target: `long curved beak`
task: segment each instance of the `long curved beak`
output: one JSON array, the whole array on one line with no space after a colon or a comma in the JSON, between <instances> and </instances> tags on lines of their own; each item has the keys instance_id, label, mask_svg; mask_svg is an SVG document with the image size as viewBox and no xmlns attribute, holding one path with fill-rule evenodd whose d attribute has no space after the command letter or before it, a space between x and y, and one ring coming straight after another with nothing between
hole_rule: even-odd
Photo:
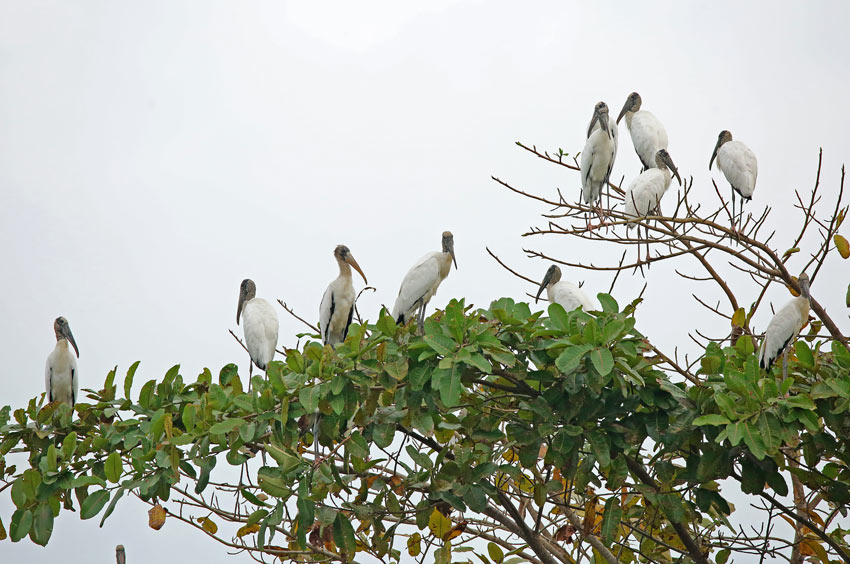
<instances>
[{"instance_id":1,"label":"long curved beak","mask_svg":"<svg viewBox=\"0 0 850 564\"><path fill-rule=\"evenodd\" d=\"M676 178L680 186L682 185L682 181L677 169L671 158L667 155L662 155L662 158L672 172L672 173Z\"/></svg>"},{"instance_id":2,"label":"long curved beak","mask_svg":"<svg viewBox=\"0 0 850 564\"><path fill-rule=\"evenodd\" d=\"M368 282L365 275L356 260L349 254L346 259L346 262L360 274L364 281L364 283L368 284Z\"/></svg>"},{"instance_id":3,"label":"long curved beak","mask_svg":"<svg viewBox=\"0 0 850 564\"><path fill-rule=\"evenodd\" d=\"M542 292L549 284L551 280L552 276L552 271L548 270L541 283L535 296L535 303L538 303L539 298Z\"/></svg>"},{"instance_id":4,"label":"long curved beak","mask_svg":"<svg viewBox=\"0 0 850 564\"><path fill-rule=\"evenodd\" d=\"M237 325L239 325L241 316L242 309L245 302L246 297L244 293L240 292L239 302L238 303L236 321L237 321Z\"/></svg>"},{"instance_id":5,"label":"long curved beak","mask_svg":"<svg viewBox=\"0 0 850 564\"><path fill-rule=\"evenodd\" d=\"M589 137L592 131L595 124L600 118L599 113L595 111L594 111L591 122L590 122L587 133L587 137ZM606 127L602 126L604 130L604 128Z\"/></svg>"},{"instance_id":6,"label":"long curved beak","mask_svg":"<svg viewBox=\"0 0 850 564\"><path fill-rule=\"evenodd\" d=\"M618 116L616 121L617 125L622 118L631 108L631 104L629 100L627 99Z\"/></svg>"},{"instance_id":7,"label":"long curved beak","mask_svg":"<svg viewBox=\"0 0 850 564\"><path fill-rule=\"evenodd\" d=\"M77 358L79 358L79 350L72 333L68 326L63 332L63 334L70 344L71 344L75 351Z\"/></svg>"},{"instance_id":8,"label":"long curved beak","mask_svg":"<svg viewBox=\"0 0 850 564\"><path fill-rule=\"evenodd\" d=\"M713 162L715 159L717 155L718 149L720 148L721 144L719 140L718 140L712 153L709 165L709 170L711 170Z\"/></svg>"},{"instance_id":9,"label":"long curved beak","mask_svg":"<svg viewBox=\"0 0 850 564\"><path fill-rule=\"evenodd\" d=\"M453 246L453 244L451 248L450 246L449 252L452 258L453 264L454 262L455 269L458 269L456 258Z\"/></svg>"}]
</instances>

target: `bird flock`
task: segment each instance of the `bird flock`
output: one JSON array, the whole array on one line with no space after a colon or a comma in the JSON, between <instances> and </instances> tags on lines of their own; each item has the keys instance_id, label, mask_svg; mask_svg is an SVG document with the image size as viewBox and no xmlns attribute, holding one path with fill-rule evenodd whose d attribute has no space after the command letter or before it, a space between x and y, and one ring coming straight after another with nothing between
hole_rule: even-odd
<instances>
[{"instance_id":1,"label":"bird flock","mask_svg":"<svg viewBox=\"0 0 850 564\"><path fill-rule=\"evenodd\" d=\"M674 176L682 184L677 168L667 150L668 138L665 128L655 115L643 109L641 95L632 91L614 122L610 121L608 105L601 101L596 104L586 134L586 142L581 155L581 200L602 217L601 196L609 182L618 150L618 124L624 117L635 151L644 167L625 192L623 215L636 219L655 211L660 214L660 203ZM450 272L452 264L457 268L452 232L446 231L441 235L442 250L425 254L404 276L391 315L400 325L416 319L418 332L423 333L426 306ZM251 279L244 279L240 287L236 320L242 325L245 345L250 357L249 380L254 366L264 372L275 355L278 340L279 324L277 313L269 302L256 296L256 285ZM352 277L352 269L356 270L367 284L366 276L346 245L338 245L333 252L340 274L328 286L322 297L319 308L319 326L323 344L335 346L346 338L353 316L356 297ZM733 225L740 222L741 206L753 197L757 176L757 162L754 153L742 142L733 140L730 131L724 130L719 135L709 162L709 171L715 162L731 186L733 202ZM808 277L803 273L799 278L801 293L778 311L769 323L758 353L760 367L769 371L776 359L784 353L783 373L787 373L787 351L807 321L810 304ZM66 402L72 406L77 402L79 385L76 360L79 351L67 320L61 316L53 322L57 345L47 358L45 384L49 402ZM547 271L535 295L535 303L545 288L549 302L561 304L568 312L580 308L586 311L597 309L593 301L577 286L561 278L562 274L558 266L552 264ZM742 200L736 217L734 203L736 194Z\"/></svg>"}]
</instances>

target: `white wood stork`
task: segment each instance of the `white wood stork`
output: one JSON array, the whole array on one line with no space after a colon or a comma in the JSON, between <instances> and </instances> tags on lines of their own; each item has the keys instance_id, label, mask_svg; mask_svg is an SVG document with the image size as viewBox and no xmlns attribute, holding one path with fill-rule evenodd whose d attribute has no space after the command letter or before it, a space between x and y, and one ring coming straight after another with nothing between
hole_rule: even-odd
<instances>
[{"instance_id":1,"label":"white wood stork","mask_svg":"<svg viewBox=\"0 0 850 564\"><path fill-rule=\"evenodd\" d=\"M544 288L547 290L548 300L553 303L558 303L567 311L571 311L576 309L581 306L584 311L588 311L597 309L592 300L577 286L567 281L561 279L562 274L560 268L556 265L551 265L547 271L538 289L535 299L536 304Z\"/></svg>"},{"instance_id":2,"label":"white wood stork","mask_svg":"<svg viewBox=\"0 0 850 564\"><path fill-rule=\"evenodd\" d=\"M323 296L319 306L320 326L323 344L335 345L345 339L353 316L355 300L355 293L352 281L352 266L360 275L367 284L366 276L346 245L338 245L333 252L339 267L339 276L329 284Z\"/></svg>"},{"instance_id":3,"label":"white wood stork","mask_svg":"<svg viewBox=\"0 0 850 564\"><path fill-rule=\"evenodd\" d=\"M581 155L580 165L583 202L588 205L593 205L600 199L602 191L608 183L615 161L618 144L618 129L616 124L609 121L609 108L602 100L596 104L588 130L586 143ZM610 208L610 193L608 204Z\"/></svg>"},{"instance_id":4,"label":"white wood stork","mask_svg":"<svg viewBox=\"0 0 850 564\"><path fill-rule=\"evenodd\" d=\"M279 322L277 314L273 307L264 299L255 297L256 293L255 283L251 279L246 279L241 283L237 314L237 326L241 318L246 347L248 351L252 362L249 366L249 386L252 375L253 365L264 371L267 369L268 364L274 357L278 339Z\"/></svg>"},{"instance_id":5,"label":"white wood stork","mask_svg":"<svg viewBox=\"0 0 850 564\"><path fill-rule=\"evenodd\" d=\"M77 401L79 386L76 358L80 357L79 352L67 320L63 317L57 317L54 323L54 329L56 340L56 346L47 359L45 371L45 388L50 402L57 401L67 403L73 408ZM74 348L74 353L71 352L70 347Z\"/></svg>"},{"instance_id":6,"label":"white wood stork","mask_svg":"<svg viewBox=\"0 0 850 564\"><path fill-rule=\"evenodd\" d=\"M641 110L642 99L637 92L632 92L628 97L616 121L617 124L624 117L631 136L635 150L645 170L654 167L656 162L655 157L657 151L668 148L668 138L665 128L653 114L645 110Z\"/></svg>"},{"instance_id":7,"label":"white wood stork","mask_svg":"<svg viewBox=\"0 0 850 564\"><path fill-rule=\"evenodd\" d=\"M624 215L634 219L647 216L651 210L656 210L660 213L660 202L669 187L672 178L671 173L677 178L678 184L682 184L678 171L669 154L664 148L656 153L655 159L656 167L645 170L632 181L625 194ZM627 223L627 229L634 227L634 223ZM638 261L640 261L640 246L638 246ZM646 228L647 242L648 247L648 228ZM638 228L638 237L641 232ZM649 252L647 247L647 258Z\"/></svg>"},{"instance_id":8,"label":"white wood stork","mask_svg":"<svg viewBox=\"0 0 850 564\"><path fill-rule=\"evenodd\" d=\"M729 131L725 130L720 132L719 136L711 157L709 165L709 171L716 157L718 166L723 173L732 188L732 207L733 227L739 223L745 201L750 201L754 192L758 171L757 159L754 153L743 142L732 140L732 135ZM740 208L736 220L735 209L735 193L741 197Z\"/></svg>"},{"instance_id":9,"label":"white wood stork","mask_svg":"<svg viewBox=\"0 0 850 564\"><path fill-rule=\"evenodd\" d=\"M436 293L439 286L449 273L452 262L457 266L454 250L453 236L451 232L445 231L442 235L442 252L430 252L424 256L408 271L403 280L392 312L393 318L400 324L404 324L418 312L418 328L420 333L424 332L424 314L426 305Z\"/></svg>"},{"instance_id":10,"label":"white wood stork","mask_svg":"<svg viewBox=\"0 0 850 564\"><path fill-rule=\"evenodd\" d=\"M800 289L800 295L792 299L779 310L770 321L767 328L759 350L759 366L769 372L779 354L783 355L783 377L787 377L787 354L808 319L810 304L809 277L804 273L799 276L798 281Z\"/></svg>"}]
</instances>

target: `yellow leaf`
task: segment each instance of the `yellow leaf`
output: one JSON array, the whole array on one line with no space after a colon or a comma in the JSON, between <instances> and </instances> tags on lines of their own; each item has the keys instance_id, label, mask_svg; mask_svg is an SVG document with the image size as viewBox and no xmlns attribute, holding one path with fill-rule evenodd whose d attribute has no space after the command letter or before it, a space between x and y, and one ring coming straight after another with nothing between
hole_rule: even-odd
<instances>
[{"instance_id":1,"label":"yellow leaf","mask_svg":"<svg viewBox=\"0 0 850 564\"><path fill-rule=\"evenodd\" d=\"M502 458L508 462L513 462L517 459L517 455L512 451L514 450L509 449L502 454Z\"/></svg>"},{"instance_id":2,"label":"yellow leaf","mask_svg":"<svg viewBox=\"0 0 850 564\"><path fill-rule=\"evenodd\" d=\"M2 521L2 519L0 519L0 541L5 540L7 537L7 533Z\"/></svg>"},{"instance_id":3,"label":"yellow leaf","mask_svg":"<svg viewBox=\"0 0 850 564\"><path fill-rule=\"evenodd\" d=\"M211 534L216 534L218 529L217 524L210 519L206 517L202 517L197 519L198 523L200 523L204 531L205 531Z\"/></svg>"},{"instance_id":4,"label":"yellow leaf","mask_svg":"<svg viewBox=\"0 0 850 564\"><path fill-rule=\"evenodd\" d=\"M794 297L798 297L800 295L799 292L792 287L786 285L789 291ZM797 277L792 277L792 279L796 282L798 281Z\"/></svg>"},{"instance_id":5,"label":"yellow leaf","mask_svg":"<svg viewBox=\"0 0 850 564\"><path fill-rule=\"evenodd\" d=\"M161 529L165 522L166 517L166 513L164 509L161 505L157 503L149 511L149 525L152 529L157 530Z\"/></svg>"},{"instance_id":6,"label":"yellow leaf","mask_svg":"<svg viewBox=\"0 0 850 564\"><path fill-rule=\"evenodd\" d=\"M441 513L438 509L434 509L429 520L428 526L431 533L434 536L441 539L448 534L452 527L452 521Z\"/></svg>"},{"instance_id":7,"label":"yellow leaf","mask_svg":"<svg viewBox=\"0 0 850 564\"><path fill-rule=\"evenodd\" d=\"M791 255L800 251L800 247L794 247L786 250L783 254L783 258L786 258Z\"/></svg>"},{"instance_id":8,"label":"yellow leaf","mask_svg":"<svg viewBox=\"0 0 850 564\"><path fill-rule=\"evenodd\" d=\"M809 556L815 556L820 560L822 564L829 564L829 559L826 551L818 540L814 536L806 535L800 546L801 550L801 554Z\"/></svg>"},{"instance_id":9,"label":"yellow leaf","mask_svg":"<svg viewBox=\"0 0 850 564\"><path fill-rule=\"evenodd\" d=\"M245 525L239 528L237 532L237 537L241 538L249 534L255 533L259 531L260 527L259 523L255 523L250 525Z\"/></svg>"},{"instance_id":10,"label":"yellow leaf","mask_svg":"<svg viewBox=\"0 0 850 564\"><path fill-rule=\"evenodd\" d=\"M743 307L739 307L734 313L731 321L733 327L743 327L746 321L746 313Z\"/></svg>"},{"instance_id":11,"label":"yellow leaf","mask_svg":"<svg viewBox=\"0 0 850 564\"><path fill-rule=\"evenodd\" d=\"M419 555L421 551L421 536L418 532L408 538L407 542L407 546L408 552L411 557L415 557Z\"/></svg>"},{"instance_id":12,"label":"yellow leaf","mask_svg":"<svg viewBox=\"0 0 850 564\"><path fill-rule=\"evenodd\" d=\"M452 527L452 528L443 540L449 541L459 536L463 533L466 528L468 523L466 520Z\"/></svg>"},{"instance_id":13,"label":"yellow leaf","mask_svg":"<svg viewBox=\"0 0 850 564\"><path fill-rule=\"evenodd\" d=\"M835 244L838 251L842 258L846 259L850 257L850 244L846 238L839 234L835 234L833 238Z\"/></svg>"},{"instance_id":14,"label":"yellow leaf","mask_svg":"<svg viewBox=\"0 0 850 564\"><path fill-rule=\"evenodd\" d=\"M164 424L164 429L167 439L171 440L173 436L173 426L172 415L169 413L165 415L163 420Z\"/></svg>"}]
</instances>

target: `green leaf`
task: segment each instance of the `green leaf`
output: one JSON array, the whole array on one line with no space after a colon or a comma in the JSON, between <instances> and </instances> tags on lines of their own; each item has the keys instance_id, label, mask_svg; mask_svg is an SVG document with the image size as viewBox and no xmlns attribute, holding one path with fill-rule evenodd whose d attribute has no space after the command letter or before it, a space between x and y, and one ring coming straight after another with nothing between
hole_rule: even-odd
<instances>
[{"instance_id":1,"label":"green leaf","mask_svg":"<svg viewBox=\"0 0 850 564\"><path fill-rule=\"evenodd\" d=\"M84 520L89 519L97 515L104 506L110 500L110 494L108 490L103 489L90 494L86 498L83 502L80 511L80 518Z\"/></svg>"},{"instance_id":2,"label":"green leaf","mask_svg":"<svg viewBox=\"0 0 850 564\"><path fill-rule=\"evenodd\" d=\"M715 557L716 564L726 564L731 554L731 549L726 548L719 551Z\"/></svg>"},{"instance_id":3,"label":"green leaf","mask_svg":"<svg viewBox=\"0 0 850 564\"><path fill-rule=\"evenodd\" d=\"M758 460L762 460L766 455L765 445L759 433L760 432L756 425L748 421L743 423L741 431L745 443L752 453Z\"/></svg>"},{"instance_id":4,"label":"green leaf","mask_svg":"<svg viewBox=\"0 0 850 564\"><path fill-rule=\"evenodd\" d=\"M117 451L113 451L108 456L104 464L104 472L108 481L117 484L120 479L122 471L122 463L120 453Z\"/></svg>"},{"instance_id":5,"label":"green leaf","mask_svg":"<svg viewBox=\"0 0 850 564\"><path fill-rule=\"evenodd\" d=\"M406 448L407 453L413 460L416 463L423 468L430 470L433 466L433 462L429 456L421 452L410 444Z\"/></svg>"},{"instance_id":6,"label":"green leaf","mask_svg":"<svg viewBox=\"0 0 850 564\"><path fill-rule=\"evenodd\" d=\"M584 355L588 353L593 348L589 345L579 345L566 348L558 357L555 362L556 366L561 373L567 375L576 370L579 366Z\"/></svg>"},{"instance_id":7,"label":"green leaf","mask_svg":"<svg viewBox=\"0 0 850 564\"><path fill-rule=\"evenodd\" d=\"M101 520L99 526L102 527L105 521L113 512L118 502L123 496L125 492L125 488L118 488L113 496L111 501L104 512Z\"/></svg>"},{"instance_id":8,"label":"green leaf","mask_svg":"<svg viewBox=\"0 0 850 564\"><path fill-rule=\"evenodd\" d=\"M77 439L77 432L72 432L67 435L63 441L62 446L62 456L65 461L70 461L75 451Z\"/></svg>"},{"instance_id":9,"label":"green leaf","mask_svg":"<svg viewBox=\"0 0 850 564\"><path fill-rule=\"evenodd\" d=\"M806 368L813 369L815 365L814 362L814 358L811 350L803 340L798 340L795 345L795 349L799 363Z\"/></svg>"},{"instance_id":10,"label":"green leaf","mask_svg":"<svg viewBox=\"0 0 850 564\"><path fill-rule=\"evenodd\" d=\"M307 413L312 413L319 408L320 394L319 386L311 386L313 387L303 388L299 391L299 401Z\"/></svg>"},{"instance_id":11,"label":"green leaf","mask_svg":"<svg viewBox=\"0 0 850 564\"><path fill-rule=\"evenodd\" d=\"M617 302L613 297L608 294L604 293L598 293L597 297L602 307L602 311L606 313L619 313L619 306Z\"/></svg>"},{"instance_id":12,"label":"green leaf","mask_svg":"<svg viewBox=\"0 0 850 564\"><path fill-rule=\"evenodd\" d=\"M495 564L500 564L504 559L504 554L501 548L497 544L493 542L489 542L487 546L488 550L488 554Z\"/></svg>"},{"instance_id":13,"label":"green leaf","mask_svg":"<svg viewBox=\"0 0 850 564\"><path fill-rule=\"evenodd\" d=\"M10 524L9 535L12 542L17 542L24 538L29 533L33 520L33 516L31 510L18 509L13 513Z\"/></svg>"},{"instance_id":14,"label":"green leaf","mask_svg":"<svg viewBox=\"0 0 850 564\"><path fill-rule=\"evenodd\" d=\"M601 429L595 429L588 432L587 436L591 445L592 450L597 460L603 468L608 467L611 461L610 456L610 448L605 435Z\"/></svg>"},{"instance_id":15,"label":"green leaf","mask_svg":"<svg viewBox=\"0 0 850 564\"><path fill-rule=\"evenodd\" d=\"M622 518L623 512L619 502L618 496L613 495L605 503L603 518L601 529L603 542L610 544L614 539Z\"/></svg>"},{"instance_id":16,"label":"green leaf","mask_svg":"<svg viewBox=\"0 0 850 564\"><path fill-rule=\"evenodd\" d=\"M761 439L767 451L774 454L782 444L782 425L775 415L769 412L763 412L758 419L758 426Z\"/></svg>"},{"instance_id":17,"label":"green leaf","mask_svg":"<svg viewBox=\"0 0 850 564\"><path fill-rule=\"evenodd\" d=\"M429 345L436 353L443 355L452 355L459 345L452 340L452 339L446 336L437 334L423 336L423 341Z\"/></svg>"},{"instance_id":18,"label":"green leaf","mask_svg":"<svg viewBox=\"0 0 850 564\"><path fill-rule=\"evenodd\" d=\"M606 348L598 348L590 352L590 356L591 362L598 373L603 377L609 375L614 366L614 361L613 356L610 350Z\"/></svg>"},{"instance_id":19,"label":"green leaf","mask_svg":"<svg viewBox=\"0 0 850 564\"><path fill-rule=\"evenodd\" d=\"M850 367L850 351L843 344L836 340L833 340L831 346L832 352L838 364L844 368ZM848 286L848 298L850 298L850 286ZM850 307L849 303L847 307Z\"/></svg>"},{"instance_id":20,"label":"green leaf","mask_svg":"<svg viewBox=\"0 0 850 564\"><path fill-rule=\"evenodd\" d=\"M557 303L551 303L548 307L548 312L550 321L553 327L561 331L569 331L569 316L563 307Z\"/></svg>"},{"instance_id":21,"label":"green leaf","mask_svg":"<svg viewBox=\"0 0 850 564\"><path fill-rule=\"evenodd\" d=\"M725 425L730 423L729 419L723 415L715 414L711 414L698 417L693 420L693 426L718 425Z\"/></svg>"},{"instance_id":22,"label":"green leaf","mask_svg":"<svg viewBox=\"0 0 850 564\"><path fill-rule=\"evenodd\" d=\"M333 529L334 542L345 554L352 555L356 552L356 543L353 526L348 518L341 512L337 514Z\"/></svg>"},{"instance_id":23,"label":"green leaf","mask_svg":"<svg viewBox=\"0 0 850 564\"><path fill-rule=\"evenodd\" d=\"M278 468L262 467L258 470L257 479L257 483L261 490L270 495L278 498L285 499L292 493L292 489L286 481L280 477Z\"/></svg>"},{"instance_id":24,"label":"green leaf","mask_svg":"<svg viewBox=\"0 0 850 564\"><path fill-rule=\"evenodd\" d=\"M684 508L680 499L676 494L673 493L657 494L657 503L664 514L672 523L683 523L686 517Z\"/></svg>"},{"instance_id":25,"label":"green leaf","mask_svg":"<svg viewBox=\"0 0 850 564\"><path fill-rule=\"evenodd\" d=\"M51 443L48 448L47 455L46 454L47 462L47 469L49 472L53 472L57 471L58 467L58 452L54 444Z\"/></svg>"},{"instance_id":26,"label":"green leaf","mask_svg":"<svg viewBox=\"0 0 850 564\"><path fill-rule=\"evenodd\" d=\"M245 423L244 419L234 418L228 418L211 426L209 430L209 434L226 434Z\"/></svg>"},{"instance_id":27,"label":"green leaf","mask_svg":"<svg viewBox=\"0 0 850 564\"><path fill-rule=\"evenodd\" d=\"M135 361L128 369L125 378L123 387L124 391L124 397L127 399L131 399L131 390L135 373L141 361Z\"/></svg>"},{"instance_id":28,"label":"green leaf","mask_svg":"<svg viewBox=\"0 0 850 564\"><path fill-rule=\"evenodd\" d=\"M431 387L439 390L441 402L448 408L454 407L459 402L461 391L461 376L460 371L456 364L449 369L435 369L432 373Z\"/></svg>"}]
</instances>

